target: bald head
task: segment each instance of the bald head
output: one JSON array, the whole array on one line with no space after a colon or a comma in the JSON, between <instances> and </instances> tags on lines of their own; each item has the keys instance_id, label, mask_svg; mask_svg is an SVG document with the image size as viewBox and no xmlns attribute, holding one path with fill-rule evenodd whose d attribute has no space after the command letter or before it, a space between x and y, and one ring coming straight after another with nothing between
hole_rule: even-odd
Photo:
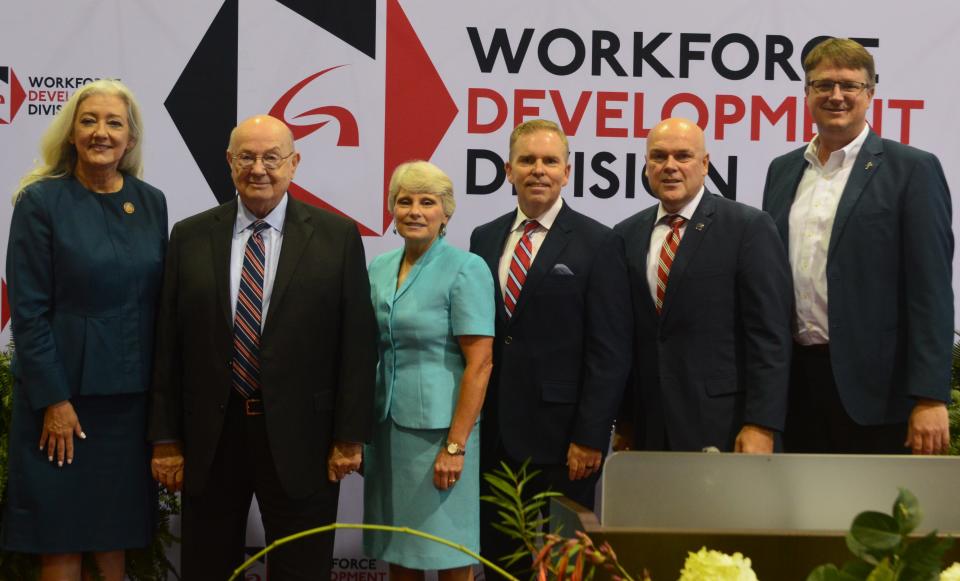
<instances>
[{"instance_id":1,"label":"bald head","mask_svg":"<svg viewBox=\"0 0 960 581\"><path fill-rule=\"evenodd\" d=\"M692 121L680 118L670 118L661 122L652 129L648 135L645 174L655 195L668 213L677 213L696 197L702 187L709 168L709 156L706 152L703 131Z\"/></svg>"},{"instance_id":2,"label":"bald head","mask_svg":"<svg viewBox=\"0 0 960 581\"><path fill-rule=\"evenodd\" d=\"M271 212L283 198L293 178L300 159L299 154L295 152L292 131L281 121L268 115L258 115L242 121L231 133L227 157L234 183L242 203L257 217L262 218Z\"/></svg>"}]
</instances>

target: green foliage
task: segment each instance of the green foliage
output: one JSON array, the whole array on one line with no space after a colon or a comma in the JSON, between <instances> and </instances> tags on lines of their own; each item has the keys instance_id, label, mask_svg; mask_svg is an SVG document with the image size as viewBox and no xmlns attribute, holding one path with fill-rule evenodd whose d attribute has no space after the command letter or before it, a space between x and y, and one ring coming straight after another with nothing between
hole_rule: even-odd
<instances>
[{"instance_id":1,"label":"green foliage","mask_svg":"<svg viewBox=\"0 0 960 581\"><path fill-rule=\"evenodd\" d=\"M180 539L170 531L170 516L180 512L179 498L161 487L159 492L158 519L156 532L152 544L146 548L127 551L127 576L130 581L162 581L172 574L176 579L180 578L173 565L167 558L166 549ZM12 350L0 350L0 527L2 523L3 508L6 502L6 488L8 477L9 436L12 410L13 380L10 365ZM39 561L34 555L4 551L0 551L0 579L31 581L37 579L39 574ZM95 565L90 557L85 557L85 566L95 572Z\"/></svg>"},{"instance_id":2,"label":"green foliage","mask_svg":"<svg viewBox=\"0 0 960 581\"><path fill-rule=\"evenodd\" d=\"M863 512L856 516L846 537L847 546L856 559L847 563L840 569L830 563L817 568L807 577L807 581L937 581L941 569L943 556L953 543L953 539L938 539L935 531L920 539L908 543L908 535L916 529L922 519L922 515L917 498L909 490L902 488L892 508L891 515L870 511Z\"/></svg>"},{"instance_id":3,"label":"green foliage","mask_svg":"<svg viewBox=\"0 0 960 581\"><path fill-rule=\"evenodd\" d=\"M953 345L952 373L951 390L951 403L948 407L951 440L950 455L960 455L960 340Z\"/></svg>"}]
</instances>

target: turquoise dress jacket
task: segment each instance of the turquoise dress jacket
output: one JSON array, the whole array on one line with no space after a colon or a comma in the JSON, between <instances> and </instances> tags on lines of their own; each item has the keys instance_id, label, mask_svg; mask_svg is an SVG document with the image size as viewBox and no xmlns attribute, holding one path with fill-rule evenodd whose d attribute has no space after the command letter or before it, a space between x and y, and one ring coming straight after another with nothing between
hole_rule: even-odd
<instances>
[{"instance_id":1,"label":"turquoise dress jacket","mask_svg":"<svg viewBox=\"0 0 960 581\"><path fill-rule=\"evenodd\" d=\"M487 265L480 257L450 245L439 237L417 262L398 290L397 283L403 248L378 256L369 266L371 294L379 329L378 347L379 357L375 403L375 418L379 422L390 416L398 426L416 429L445 429L450 425L458 398L465 361L457 337L471 335L494 336L493 278Z\"/></svg>"}]
</instances>

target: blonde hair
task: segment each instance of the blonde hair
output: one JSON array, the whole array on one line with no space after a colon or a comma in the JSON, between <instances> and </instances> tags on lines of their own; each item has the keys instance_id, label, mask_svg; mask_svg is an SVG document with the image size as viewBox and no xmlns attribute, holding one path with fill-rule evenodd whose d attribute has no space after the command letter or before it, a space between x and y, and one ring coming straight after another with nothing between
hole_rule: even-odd
<instances>
[{"instance_id":1,"label":"blonde hair","mask_svg":"<svg viewBox=\"0 0 960 581\"><path fill-rule=\"evenodd\" d=\"M440 199L445 216L449 218L453 215L456 205L453 193L453 184L449 177L438 167L430 162L419 160L414 160L399 165L394 171L389 184L388 205L390 212L394 213L397 196L401 189L410 193L427 193L437 195Z\"/></svg>"},{"instance_id":2,"label":"blonde hair","mask_svg":"<svg viewBox=\"0 0 960 581\"><path fill-rule=\"evenodd\" d=\"M569 146L567 138L562 129L555 122L543 119L534 119L522 123L516 126L511 133L509 143L509 157L512 161L515 142L522 136L541 131L546 131L555 133L560 139L565 149L565 159L569 158Z\"/></svg>"},{"instance_id":3,"label":"blonde hair","mask_svg":"<svg viewBox=\"0 0 960 581\"><path fill-rule=\"evenodd\" d=\"M95 95L110 95L118 97L125 102L128 114L128 124L132 148L121 158L118 169L122 173L142 179L143 172L142 133L143 124L139 105L129 88L119 81L107 79L101 79L85 85L78 89L61 108L41 137L40 145L41 161L21 179L13 198L14 204L25 188L38 181L57 178L73 174L77 161L76 147L70 142L76 114L80 104L89 97Z\"/></svg>"}]
</instances>

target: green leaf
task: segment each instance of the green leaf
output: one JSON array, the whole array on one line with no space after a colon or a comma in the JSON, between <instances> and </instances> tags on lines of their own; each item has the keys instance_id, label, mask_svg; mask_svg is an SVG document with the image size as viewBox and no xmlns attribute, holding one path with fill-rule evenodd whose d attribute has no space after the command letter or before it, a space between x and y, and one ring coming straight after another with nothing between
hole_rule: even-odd
<instances>
[{"instance_id":1,"label":"green leaf","mask_svg":"<svg viewBox=\"0 0 960 581\"><path fill-rule=\"evenodd\" d=\"M806 581L863 581L865 577L857 577L840 570L834 564L827 564L818 567L808 575Z\"/></svg>"},{"instance_id":2,"label":"green leaf","mask_svg":"<svg viewBox=\"0 0 960 581\"><path fill-rule=\"evenodd\" d=\"M903 540L897 521L889 515L873 511L865 511L856 516L847 535L847 545L855 555L868 561L863 554L867 554L879 559L895 550Z\"/></svg>"},{"instance_id":3,"label":"green leaf","mask_svg":"<svg viewBox=\"0 0 960 581\"><path fill-rule=\"evenodd\" d=\"M899 488L899 494L893 505L892 512L894 518L898 524L900 533L906 535L913 531L920 523L923 517L918 500L914 494L905 488Z\"/></svg>"},{"instance_id":4,"label":"green leaf","mask_svg":"<svg viewBox=\"0 0 960 581\"><path fill-rule=\"evenodd\" d=\"M937 580L942 567L943 555L953 546L954 540L949 538L937 539L935 530L922 538L911 543L902 554L901 561L901 573L899 577L900 581L926 581L930 579Z\"/></svg>"},{"instance_id":5,"label":"green leaf","mask_svg":"<svg viewBox=\"0 0 960 581\"><path fill-rule=\"evenodd\" d=\"M852 560L845 563L842 568L842 571L858 579L865 580L872 571L875 565L858 559L859 560Z\"/></svg>"},{"instance_id":6,"label":"green leaf","mask_svg":"<svg viewBox=\"0 0 960 581\"><path fill-rule=\"evenodd\" d=\"M878 565L868 576L866 581L896 581L896 574L892 568L890 567L888 559L884 558Z\"/></svg>"}]
</instances>

